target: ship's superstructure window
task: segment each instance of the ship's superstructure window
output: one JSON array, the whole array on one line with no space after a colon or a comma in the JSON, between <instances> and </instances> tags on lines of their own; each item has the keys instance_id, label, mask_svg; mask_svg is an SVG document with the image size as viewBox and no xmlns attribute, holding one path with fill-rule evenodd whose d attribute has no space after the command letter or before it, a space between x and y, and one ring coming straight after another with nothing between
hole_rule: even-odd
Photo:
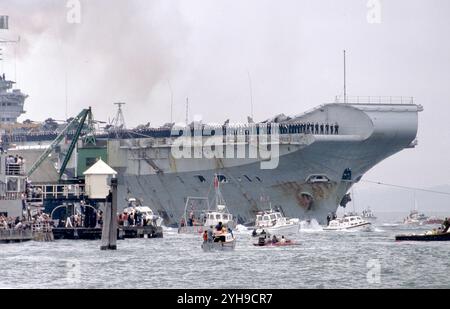
<instances>
[{"instance_id":1,"label":"ship's superstructure window","mask_svg":"<svg viewBox=\"0 0 450 309\"><path fill-rule=\"evenodd\" d=\"M330 180L328 176L324 175L311 175L307 178L306 182L311 183L329 182L330 182Z\"/></svg>"},{"instance_id":2,"label":"ship's superstructure window","mask_svg":"<svg viewBox=\"0 0 450 309\"><path fill-rule=\"evenodd\" d=\"M204 176L200 175L195 175L197 176L193 176L195 177L202 183L206 182L206 180Z\"/></svg>"},{"instance_id":3,"label":"ship's superstructure window","mask_svg":"<svg viewBox=\"0 0 450 309\"><path fill-rule=\"evenodd\" d=\"M227 183L227 179L226 176L222 175L217 175L217 178L220 183Z\"/></svg>"}]
</instances>

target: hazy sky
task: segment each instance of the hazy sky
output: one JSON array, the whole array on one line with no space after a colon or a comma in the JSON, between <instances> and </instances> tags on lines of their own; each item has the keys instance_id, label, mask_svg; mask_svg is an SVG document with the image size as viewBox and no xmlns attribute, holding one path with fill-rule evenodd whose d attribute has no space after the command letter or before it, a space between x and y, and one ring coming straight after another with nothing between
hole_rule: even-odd
<instances>
[{"instance_id":1,"label":"hazy sky","mask_svg":"<svg viewBox=\"0 0 450 309\"><path fill-rule=\"evenodd\" d=\"M342 49L348 52L348 91L350 95L392 95L413 96L426 110L420 114L419 145L416 149L404 151L385 161L367 174L366 178L405 185L425 187L450 183L450 0L381 0L381 23L367 23L368 0L321 0L317 1L285 0L157 0L81 0L81 24L68 24L66 0L0 0L0 15L10 15L10 32L0 31L0 38L21 36L22 42L18 50L17 71L19 86L30 95L26 105L27 118L42 120L49 117L65 119L65 75L68 82L68 115L74 115L87 106L92 106L97 119L106 120L114 114L112 102L126 101L125 116L129 126L150 122L157 125L170 121L170 81L174 99L174 121L183 121L185 116L185 97L190 99L190 115L201 114L206 121L221 122L228 118L235 122L245 121L250 112L249 72L252 79L255 120L262 120L279 113L297 114L331 100L342 91ZM6 51L9 56L4 64L7 75L14 76L13 46Z\"/></svg>"}]
</instances>

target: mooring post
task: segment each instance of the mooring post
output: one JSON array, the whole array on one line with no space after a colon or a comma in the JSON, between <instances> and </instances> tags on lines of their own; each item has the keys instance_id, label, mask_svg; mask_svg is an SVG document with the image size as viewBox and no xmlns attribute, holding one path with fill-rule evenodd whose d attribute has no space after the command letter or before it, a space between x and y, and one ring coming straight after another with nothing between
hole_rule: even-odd
<instances>
[{"instance_id":1,"label":"mooring post","mask_svg":"<svg viewBox=\"0 0 450 309\"><path fill-rule=\"evenodd\" d=\"M117 231L118 227L117 218L117 178L112 178L110 185L111 191L106 201L105 206L103 217L102 239L101 250L117 250Z\"/></svg>"}]
</instances>

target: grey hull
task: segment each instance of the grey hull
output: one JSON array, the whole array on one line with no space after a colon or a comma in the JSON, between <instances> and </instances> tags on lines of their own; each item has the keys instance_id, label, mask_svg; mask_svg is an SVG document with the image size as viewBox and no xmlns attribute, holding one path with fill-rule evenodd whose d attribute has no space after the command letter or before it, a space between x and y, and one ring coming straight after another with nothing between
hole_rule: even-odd
<instances>
[{"instance_id":1,"label":"grey hull","mask_svg":"<svg viewBox=\"0 0 450 309\"><path fill-rule=\"evenodd\" d=\"M115 151L110 158L110 165L120 171L119 188L121 199L131 196L140 197L163 216L167 225L176 225L183 215L186 198L190 196L212 196L211 187L214 172L226 176L227 182L220 187L231 213L235 215L240 223L253 221L257 212L267 208L267 202L261 202L261 196L269 197L272 205L281 207L286 216L308 219L316 219L321 223L326 222L327 213L335 212L342 199L354 183L360 180L367 171L386 158L406 148L414 148L418 125L418 114L423 108L413 104L326 104L304 114L293 118L291 122L340 123L340 131L338 135L289 134L282 137L278 167L274 169L262 170L260 160L250 159L173 159L170 154L170 149L156 148L148 145L149 141L145 139L110 143L108 152ZM325 183L312 183L307 181L310 175L325 175L330 180ZM342 180L343 171L351 168L352 180ZM311 197L311 201L305 200L305 196ZM203 177L205 181L200 180L199 176Z\"/></svg>"}]
</instances>

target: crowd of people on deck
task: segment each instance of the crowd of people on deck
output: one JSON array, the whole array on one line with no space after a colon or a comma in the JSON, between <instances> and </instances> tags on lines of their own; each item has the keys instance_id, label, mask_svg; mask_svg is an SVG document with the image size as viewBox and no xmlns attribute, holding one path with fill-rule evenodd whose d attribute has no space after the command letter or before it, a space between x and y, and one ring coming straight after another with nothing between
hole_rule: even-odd
<instances>
[{"instance_id":1,"label":"crowd of people on deck","mask_svg":"<svg viewBox=\"0 0 450 309\"><path fill-rule=\"evenodd\" d=\"M134 209L130 211L125 211L119 214L118 216L118 220L119 226L128 227L140 227L149 226L153 224L154 224L154 222L144 214L141 212Z\"/></svg>"},{"instance_id":2,"label":"crowd of people on deck","mask_svg":"<svg viewBox=\"0 0 450 309\"><path fill-rule=\"evenodd\" d=\"M23 157L18 155L14 156L13 155L9 155L5 158L6 162L6 171L7 175L21 175L24 171L24 167L26 162L24 158Z\"/></svg>"},{"instance_id":3,"label":"crowd of people on deck","mask_svg":"<svg viewBox=\"0 0 450 309\"><path fill-rule=\"evenodd\" d=\"M26 215L22 217L9 217L4 214L0 215L0 230L6 231L13 230L29 230L33 228L46 228L53 227L53 222L48 215L42 212L43 211L38 211L35 215L31 215L31 211L27 211Z\"/></svg>"},{"instance_id":4,"label":"crowd of people on deck","mask_svg":"<svg viewBox=\"0 0 450 309\"><path fill-rule=\"evenodd\" d=\"M102 211L93 209L93 208L82 205L80 207L80 211L76 210L73 214L65 218L65 220L59 220L58 227L73 228L101 228L103 224L103 215Z\"/></svg>"},{"instance_id":5,"label":"crowd of people on deck","mask_svg":"<svg viewBox=\"0 0 450 309\"><path fill-rule=\"evenodd\" d=\"M339 123L305 122L291 122L289 123L269 123L225 125L200 125L196 129L192 123L189 127L192 136L212 136L220 134L224 135L241 135L262 134L263 132L267 134L273 134L275 125L278 126L278 134L304 134L327 135L338 135L340 131ZM111 130L107 132L97 134L97 138L140 138L144 137L161 138L167 138L175 136L183 136L185 128L176 129L173 127L152 128L145 126L132 129L127 129L117 131ZM24 132L16 133L4 136L5 142L9 143L54 140L60 133L56 130L43 130L36 132ZM71 131L67 133L69 139L74 135L75 131Z\"/></svg>"},{"instance_id":6,"label":"crowd of people on deck","mask_svg":"<svg viewBox=\"0 0 450 309\"><path fill-rule=\"evenodd\" d=\"M201 126L198 128L190 127L190 135L195 136L199 135L204 136L214 136L220 134L224 136L229 135L245 135L245 136L254 134L259 135L264 133L267 134L274 134L276 129L275 124L278 128L278 134L304 134L327 135L339 135L339 127L338 123L330 124L331 123L308 122L306 123L296 122L291 123L280 123L248 124L228 126L225 125L221 126ZM172 134L182 136L184 128L178 131L172 129ZM170 136L170 132L168 130L166 138ZM173 134L174 131L177 134Z\"/></svg>"}]
</instances>

